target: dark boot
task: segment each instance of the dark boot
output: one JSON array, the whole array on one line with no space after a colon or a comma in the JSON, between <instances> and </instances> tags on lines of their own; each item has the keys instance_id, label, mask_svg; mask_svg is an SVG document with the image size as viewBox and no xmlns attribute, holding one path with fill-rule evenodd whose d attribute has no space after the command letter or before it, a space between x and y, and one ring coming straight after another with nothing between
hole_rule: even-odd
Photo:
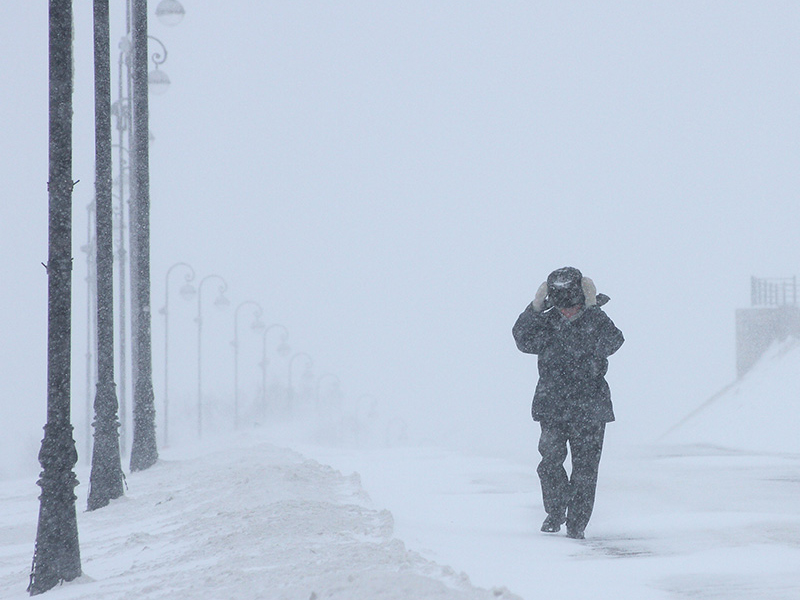
<instances>
[{"instance_id":1,"label":"dark boot","mask_svg":"<svg viewBox=\"0 0 800 600\"><path fill-rule=\"evenodd\" d=\"M560 531L562 524L566 521L563 517L556 515L548 515L544 521L541 528L541 532L555 533Z\"/></svg>"},{"instance_id":2,"label":"dark boot","mask_svg":"<svg viewBox=\"0 0 800 600\"><path fill-rule=\"evenodd\" d=\"M585 535L583 530L577 529L573 529L568 527L566 535L568 538L581 540L585 539Z\"/></svg>"}]
</instances>

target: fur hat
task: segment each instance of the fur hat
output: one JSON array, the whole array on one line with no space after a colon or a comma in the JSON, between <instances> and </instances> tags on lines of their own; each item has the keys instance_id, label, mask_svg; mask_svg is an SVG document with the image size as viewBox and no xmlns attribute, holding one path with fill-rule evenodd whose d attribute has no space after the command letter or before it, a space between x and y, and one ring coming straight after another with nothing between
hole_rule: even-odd
<instances>
[{"instance_id":1,"label":"fur hat","mask_svg":"<svg viewBox=\"0 0 800 600\"><path fill-rule=\"evenodd\" d=\"M592 306L597 303L597 295L596 288L592 280L584 276L576 267L563 267L552 272L547 278L548 298L553 306L561 308L579 305Z\"/></svg>"}]
</instances>

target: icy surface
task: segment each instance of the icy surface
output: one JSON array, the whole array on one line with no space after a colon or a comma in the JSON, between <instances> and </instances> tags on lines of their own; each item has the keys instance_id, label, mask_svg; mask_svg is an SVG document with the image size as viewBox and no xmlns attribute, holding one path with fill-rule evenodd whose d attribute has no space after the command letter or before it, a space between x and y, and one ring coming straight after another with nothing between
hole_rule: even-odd
<instances>
[{"instance_id":1,"label":"icy surface","mask_svg":"<svg viewBox=\"0 0 800 600\"><path fill-rule=\"evenodd\" d=\"M800 457L719 453L681 447L615 447L611 425L606 455L601 466L597 505L584 542L574 542L559 534L542 534L538 530L544 516L533 460L527 464L464 455L436 448L383 450L374 456L317 448L316 456L344 470L357 469L376 503L387 506L395 516L397 535L426 556L466 571L474 583L485 587L501 583L525 598L644 600L699 598L734 600L755 598L786 599L800 597L800 478Z\"/></svg>"}]
</instances>

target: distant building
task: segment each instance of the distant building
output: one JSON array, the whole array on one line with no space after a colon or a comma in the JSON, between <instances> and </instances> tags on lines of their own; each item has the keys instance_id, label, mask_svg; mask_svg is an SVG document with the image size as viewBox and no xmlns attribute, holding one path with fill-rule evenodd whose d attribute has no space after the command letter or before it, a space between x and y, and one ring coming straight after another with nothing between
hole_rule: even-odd
<instances>
[{"instance_id":1,"label":"distant building","mask_svg":"<svg viewBox=\"0 0 800 600\"><path fill-rule=\"evenodd\" d=\"M757 361L773 342L785 340L790 335L800 338L800 308L798 304L797 278L761 278L751 277L751 308L736 310L736 341L737 377L741 378Z\"/></svg>"}]
</instances>

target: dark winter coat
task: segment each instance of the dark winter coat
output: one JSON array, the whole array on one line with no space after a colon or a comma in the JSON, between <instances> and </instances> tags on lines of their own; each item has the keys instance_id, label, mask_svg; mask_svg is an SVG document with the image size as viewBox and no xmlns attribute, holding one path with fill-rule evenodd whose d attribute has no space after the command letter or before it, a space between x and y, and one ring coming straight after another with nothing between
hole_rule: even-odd
<instances>
[{"instance_id":1,"label":"dark winter coat","mask_svg":"<svg viewBox=\"0 0 800 600\"><path fill-rule=\"evenodd\" d=\"M623 334L600 307L588 306L573 320L566 319L557 308L538 313L530 304L519 317L513 328L513 335L518 348L523 352L538 355L539 379L532 404L532 416L535 421L610 422L615 419L608 386L605 376L608 366L608 357L619 349L624 341Z\"/></svg>"}]
</instances>

